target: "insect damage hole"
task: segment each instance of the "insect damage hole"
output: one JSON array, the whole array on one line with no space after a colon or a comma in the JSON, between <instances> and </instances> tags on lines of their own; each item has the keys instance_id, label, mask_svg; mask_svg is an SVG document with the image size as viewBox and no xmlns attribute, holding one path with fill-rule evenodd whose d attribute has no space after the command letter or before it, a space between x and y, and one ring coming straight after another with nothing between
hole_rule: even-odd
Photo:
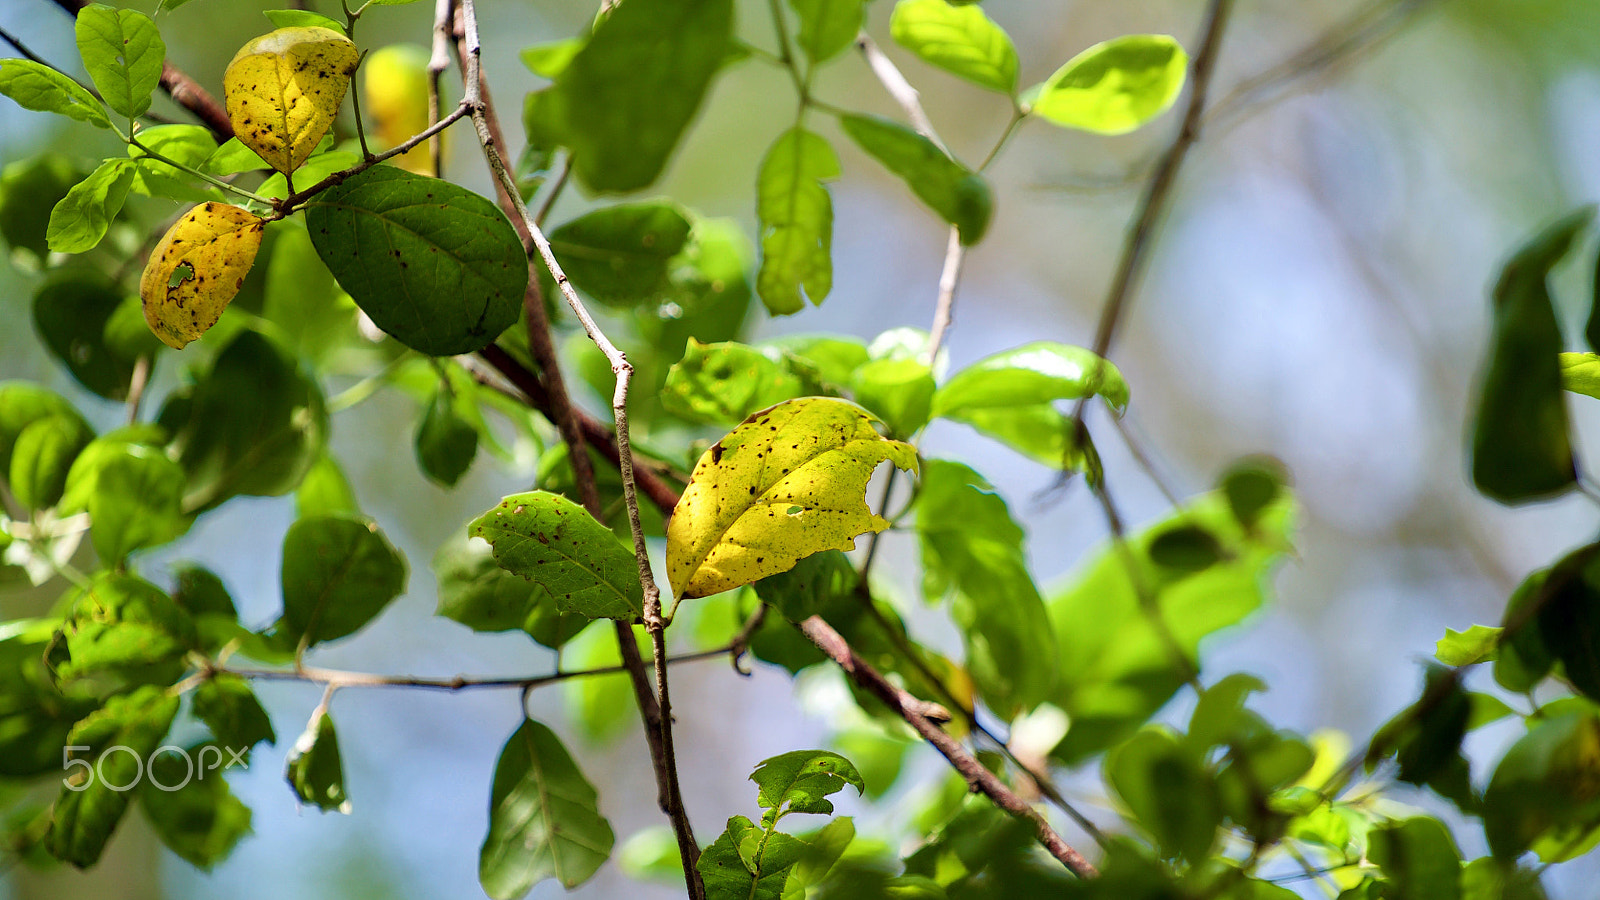
<instances>
[{"instance_id":1,"label":"insect damage hole","mask_svg":"<svg viewBox=\"0 0 1600 900\"><path fill-rule=\"evenodd\" d=\"M179 264L170 275L167 287L170 289L175 288L187 281L193 279L195 274L193 266L186 262Z\"/></svg>"}]
</instances>

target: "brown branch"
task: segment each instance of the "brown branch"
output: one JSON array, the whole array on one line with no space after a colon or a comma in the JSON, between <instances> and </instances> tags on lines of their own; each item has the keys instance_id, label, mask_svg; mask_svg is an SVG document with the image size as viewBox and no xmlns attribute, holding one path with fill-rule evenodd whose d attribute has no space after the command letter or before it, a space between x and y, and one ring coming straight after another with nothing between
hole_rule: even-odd
<instances>
[{"instance_id":1,"label":"brown branch","mask_svg":"<svg viewBox=\"0 0 1600 900\"><path fill-rule=\"evenodd\" d=\"M643 618L651 637L655 662L655 693L651 688L629 624L617 622L619 649L635 690L656 775L659 804L672 823L684 867L685 882L691 900L703 900L706 893L696 866L700 851L684 806L676 768L665 660L664 623L640 523L626 409L632 366L599 330L572 289L536 222L525 206L500 152L505 144L480 67L481 49L473 0L460 0L456 10L454 44L463 72L464 104L470 106L482 151L494 177L497 196L523 240L531 265L535 249L588 333L611 362L617 381L613 402L618 460L640 578L644 593ZM542 303L530 277L530 293L524 298L529 317L530 345L544 344L534 353L544 375L547 397L555 404L567 407L558 424L568 447L574 473L591 514L601 517L598 493L582 435L560 376Z\"/></svg>"},{"instance_id":2,"label":"brown branch","mask_svg":"<svg viewBox=\"0 0 1600 900\"><path fill-rule=\"evenodd\" d=\"M1030 822L1041 845L1079 878L1094 878L1099 873L1090 862L1064 841L1041 814L1004 784L958 742L928 717L930 705L893 685L857 654L840 634L817 615L800 622L802 632L849 675L857 684L877 697L915 729L924 740L933 745L966 780L974 791L984 793L999 807L1012 815Z\"/></svg>"}]
</instances>

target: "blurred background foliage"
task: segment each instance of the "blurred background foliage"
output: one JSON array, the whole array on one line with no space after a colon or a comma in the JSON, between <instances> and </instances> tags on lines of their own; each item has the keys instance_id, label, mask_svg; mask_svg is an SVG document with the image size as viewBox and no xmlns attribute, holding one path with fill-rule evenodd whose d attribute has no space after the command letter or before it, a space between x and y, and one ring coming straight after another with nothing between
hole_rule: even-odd
<instances>
[{"instance_id":1,"label":"blurred background foliage","mask_svg":"<svg viewBox=\"0 0 1600 900\"><path fill-rule=\"evenodd\" d=\"M1487 290L1508 250L1540 223L1600 193L1600 4L1579 0L1241 0L1225 40L1209 126L1188 167L1114 358L1134 389L1127 425L1183 495L1206 489L1231 458L1269 452L1288 464L1303 507L1296 559L1280 573L1276 599L1246 625L1213 640L1208 667L1261 674L1271 686L1257 708L1280 727L1368 733L1416 694L1425 658L1444 628L1494 621L1516 581L1595 526L1595 508L1578 497L1513 511L1474 494L1465 476L1464 434L1488 318ZM217 870L202 874L163 850L133 818L92 873L9 871L0 882L0 897L477 897L475 862L494 756L519 714L506 694L346 691L338 701L352 816L299 812L281 780L282 739L232 784L255 811L254 834ZM953 367L1034 338L1087 344L1141 179L1177 124L1172 114L1134 135L1109 139L1028 125L991 170L998 211L986 242L969 258L948 346ZM325 664L364 670L444 673L541 671L548 655L519 635L479 635L438 617L426 559L486 502L528 486L538 449L509 435L511 465L479 463L450 491L419 475L409 437L420 407L403 392L387 392L337 417L331 440L363 504L413 563L412 590L360 638L323 651ZM813 673L796 684L771 666L743 680L718 661L674 670L680 758L690 814L707 830L751 798L745 774L756 760L799 746L836 746L867 767L837 672ZM847 140L837 140L845 175L835 186L835 290L823 307L753 324L756 335L835 330L869 339L892 326L928 326L947 229ZM793 120L784 72L748 63L718 84L657 192L755 230L751 189L762 149ZM936 424L923 446L989 474L1029 532L1033 569L1045 585L1070 571L1104 534L1102 517L1082 485L1053 493L1053 473L950 423ZM1093 42L1131 32L1169 32L1193 48L1200 1L992 0L984 8L1015 37L1027 85ZM533 694L531 711L566 734L622 839L661 820L633 713L574 703L592 683ZM144 565L160 575L164 560L202 559L226 578L246 623L263 625L276 614L277 538L292 521L292 500L244 498ZM505 115L538 80L515 61L520 48L577 33L593 17L593 2L482 4L486 70ZM1008 119L1005 101L920 64L887 41L888 2L872 7L871 30L919 89L932 120L959 157L979 158ZM197 0L161 20L171 59L214 92L236 47L269 28L261 0ZM121 406L92 399L42 350L27 324L36 276L25 266L0 266L0 378L34 379L98 412L97 427L117 422ZM0 103L0 163L48 151L69 164L121 153L113 137ZM70 19L46 0L7 0L0 24L51 61L75 64ZM918 802L904 786L946 779L942 761L919 747L884 804L844 799L840 809L889 834ZM1116 439L1101 439L1107 475L1130 522L1147 521L1169 507ZM897 113L859 58L825 69L815 91L858 110ZM362 43L427 42L431 5L416 3L365 17ZM318 697L312 685L263 683L259 692L287 735ZM890 533L879 577L913 597L914 537ZM1547 887L1555 897L1585 897L1600 871L1593 857L1555 870ZM609 866L577 896L675 896L677 888L636 885ZM446 174L483 194L491 191L476 152L458 130ZM1556 279L1560 313L1576 324L1589 305L1575 266ZM1511 721L1474 732L1467 750L1496 759L1519 730ZM760 45L770 36L765 3L741 2L739 33ZM39 611L49 598L12 591L0 598L5 618ZM1581 452L1600 421L1593 401L1573 399ZM954 651L960 639L947 624L912 622L924 640ZM1093 770L1068 783L1071 795L1096 808L1100 781ZM558 223L590 203L569 190L551 220ZM1296 54L1318 45L1335 51L1332 66ZM158 392L177 383L173 365L157 371Z\"/></svg>"}]
</instances>

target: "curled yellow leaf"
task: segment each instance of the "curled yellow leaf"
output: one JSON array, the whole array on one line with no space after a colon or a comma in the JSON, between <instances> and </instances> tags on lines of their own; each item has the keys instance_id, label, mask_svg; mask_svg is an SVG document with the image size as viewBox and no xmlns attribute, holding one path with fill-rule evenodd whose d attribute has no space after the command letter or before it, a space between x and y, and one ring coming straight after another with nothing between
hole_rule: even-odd
<instances>
[{"instance_id":1,"label":"curled yellow leaf","mask_svg":"<svg viewBox=\"0 0 1600 900\"><path fill-rule=\"evenodd\" d=\"M802 558L827 549L852 550L856 535L886 530L890 522L868 510L863 494L876 466L887 459L901 469L915 471L918 463L914 446L882 437L874 428L875 419L860 406L835 398L812 397L787 401L752 415L701 457L668 525L668 577L678 599L720 593L790 569Z\"/></svg>"},{"instance_id":2,"label":"curled yellow leaf","mask_svg":"<svg viewBox=\"0 0 1600 900\"><path fill-rule=\"evenodd\" d=\"M153 333L166 344L178 350L213 327L230 301L236 296L252 266L262 240L264 220L237 206L208 201L193 208L169 229L153 251L139 283L145 320Z\"/></svg>"},{"instance_id":3,"label":"curled yellow leaf","mask_svg":"<svg viewBox=\"0 0 1600 900\"><path fill-rule=\"evenodd\" d=\"M225 99L229 116L238 139L278 171L288 174L305 162L334 121L361 56L355 44L342 34L320 26L281 28L250 41L240 49L224 72Z\"/></svg>"}]
</instances>

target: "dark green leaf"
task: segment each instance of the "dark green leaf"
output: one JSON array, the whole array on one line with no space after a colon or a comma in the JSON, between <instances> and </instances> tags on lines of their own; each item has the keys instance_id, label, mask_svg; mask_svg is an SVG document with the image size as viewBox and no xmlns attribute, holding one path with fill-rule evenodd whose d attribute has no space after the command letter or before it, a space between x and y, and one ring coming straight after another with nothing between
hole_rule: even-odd
<instances>
[{"instance_id":1,"label":"dark green leaf","mask_svg":"<svg viewBox=\"0 0 1600 900\"><path fill-rule=\"evenodd\" d=\"M1109 135L1131 132L1163 113L1175 101L1185 82L1188 58L1182 47L1168 35L1127 35L1092 46L1070 60L1024 100L1030 112L1060 126Z\"/></svg>"},{"instance_id":2,"label":"dark green leaf","mask_svg":"<svg viewBox=\"0 0 1600 900\"><path fill-rule=\"evenodd\" d=\"M1261 514L1271 506L1288 484L1287 471L1281 462L1271 457L1248 457L1233 464L1220 480L1219 485L1225 496L1236 520L1247 529L1253 529Z\"/></svg>"},{"instance_id":3,"label":"dark green leaf","mask_svg":"<svg viewBox=\"0 0 1600 900\"><path fill-rule=\"evenodd\" d=\"M10 381L0 383L0 471L9 473L15 445L21 433L35 421L53 416L82 417L70 403L58 395L30 382Z\"/></svg>"},{"instance_id":4,"label":"dark green leaf","mask_svg":"<svg viewBox=\"0 0 1600 900\"><path fill-rule=\"evenodd\" d=\"M728 819L726 830L702 853L697 866L705 885L708 900L781 900L791 870L805 854L806 844L782 832L765 833L741 815Z\"/></svg>"},{"instance_id":5,"label":"dark green leaf","mask_svg":"<svg viewBox=\"0 0 1600 900\"><path fill-rule=\"evenodd\" d=\"M485 541L472 538L464 528L440 548L432 563L439 583L437 614L454 620L476 631L501 631L522 629L541 644L557 650L587 626L590 620L584 616L559 612L549 591L543 584L512 574L495 561L492 549Z\"/></svg>"},{"instance_id":6,"label":"dark green leaf","mask_svg":"<svg viewBox=\"0 0 1600 900\"><path fill-rule=\"evenodd\" d=\"M507 496L502 502L469 525L470 533L491 542L497 562L510 572L543 584L554 598L559 609L592 617L630 620L643 614L643 595L635 559L613 533L571 500L543 490Z\"/></svg>"},{"instance_id":7,"label":"dark green leaf","mask_svg":"<svg viewBox=\"0 0 1600 900\"><path fill-rule=\"evenodd\" d=\"M0 93L12 99L25 109L57 113L104 128L111 128L111 123L102 104L83 87L70 78L43 64L21 59L2 59L0 63Z\"/></svg>"},{"instance_id":8,"label":"dark green leaf","mask_svg":"<svg viewBox=\"0 0 1600 900\"><path fill-rule=\"evenodd\" d=\"M835 56L853 43L864 24L865 0L788 0L800 21L797 42L813 64L823 62Z\"/></svg>"},{"instance_id":9,"label":"dark green leaf","mask_svg":"<svg viewBox=\"0 0 1600 900\"><path fill-rule=\"evenodd\" d=\"M501 212L487 199L450 183L379 165L325 191L307 204L306 223L314 246L328 268L375 324L404 344L429 355L444 356L479 350L517 320L529 273L519 238Z\"/></svg>"},{"instance_id":10,"label":"dark green leaf","mask_svg":"<svg viewBox=\"0 0 1600 900\"><path fill-rule=\"evenodd\" d=\"M859 367L851 378L850 386L855 399L887 423L892 437L906 439L926 425L929 420L936 385L929 368L923 361L912 359L875 359Z\"/></svg>"},{"instance_id":11,"label":"dark green leaf","mask_svg":"<svg viewBox=\"0 0 1600 900\"><path fill-rule=\"evenodd\" d=\"M924 594L932 602L951 595L951 616L961 629L967 653L967 667L989 707L1007 720L1050 698L1056 686L1055 674L1058 651L1044 604L1026 562L1023 532L994 488L969 467L952 461L931 459L924 462L921 491L917 503L917 526L924 569Z\"/></svg>"},{"instance_id":12,"label":"dark green leaf","mask_svg":"<svg viewBox=\"0 0 1600 900\"><path fill-rule=\"evenodd\" d=\"M1133 815L1135 821L1155 838L1163 856L1171 858L1182 857L1195 866L1207 860L1223 817L1215 782L1202 765L1202 760L1186 749L1168 729L1146 728L1106 754L1105 779Z\"/></svg>"},{"instance_id":13,"label":"dark green leaf","mask_svg":"<svg viewBox=\"0 0 1600 900\"><path fill-rule=\"evenodd\" d=\"M1152 562L1172 573L1182 575L1201 571L1219 562L1224 557L1220 542L1205 528L1193 525L1181 524L1160 532L1153 537L1149 547L1149 555Z\"/></svg>"},{"instance_id":14,"label":"dark green leaf","mask_svg":"<svg viewBox=\"0 0 1600 900\"><path fill-rule=\"evenodd\" d=\"M151 756L172 723L179 705L178 697L168 695L163 687L148 685L109 700L104 707L79 722L68 737L69 749L82 748L95 755L77 757L68 767L67 782L53 807L46 847L53 856L83 869L93 865L98 859L132 796L127 789L135 786L143 773L144 761Z\"/></svg>"},{"instance_id":15,"label":"dark green leaf","mask_svg":"<svg viewBox=\"0 0 1600 900\"><path fill-rule=\"evenodd\" d=\"M826 798L850 785L856 787L858 793L864 793L865 785L855 766L839 754L823 750L796 750L766 759L759 764L749 778L758 785L758 805L781 815L789 812L831 814L834 808L832 802Z\"/></svg>"},{"instance_id":16,"label":"dark green leaf","mask_svg":"<svg viewBox=\"0 0 1600 900\"><path fill-rule=\"evenodd\" d=\"M56 673L63 681L96 674L118 675L130 682L168 685L184 670L184 655L195 645L197 637L193 621L176 603L156 586L137 577L104 571L72 595L68 603L69 617L62 629L67 658L55 662Z\"/></svg>"},{"instance_id":17,"label":"dark green leaf","mask_svg":"<svg viewBox=\"0 0 1600 900\"><path fill-rule=\"evenodd\" d=\"M785 889L785 896L803 898L807 888L820 883L829 873L857 836L852 817L838 817L816 831L799 837L806 844L800 858L791 870Z\"/></svg>"},{"instance_id":18,"label":"dark green leaf","mask_svg":"<svg viewBox=\"0 0 1600 900\"><path fill-rule=\"evenodd\" d=\"M285 776L297 798L303 803L313 805L325 812L331 810L346 814L350 812L350 804L345 791L342 764L336 731L331 718L319 707L307 729L297 740L287 755Z\"/></svg>"},{"instance_id":19,"label":"dark green leaf","mask_svg":"<svg viewBox=\"0 0 1600 900\"><path fill-rule=\"evenodd\" d=\"M1546 583L1544 603L1537 613L1536 625L1544 646L1555 659L1561 662L1567 678L1578 690L1592 700L1600 699L1600 545L1591 545L1575 552L1559 563Z\"/></svg>"},{"instance_id":20,"label":"dark green leaf","mask_svg":"<svg viewBox=\"0 0 1600 900\"><path fill-rule=\"evenodd\" d=\"M496 765L489 806L489 827L479 857L479 879L486 893L496 900L519 898L537 883L553 876L569 890L587 881L609 857L614 841L613 829L597 810L597 794L557 736L546 727L532 720L525 720L503 748Z\"/></svg>"},{"instance_id":21,"label":"dark green leaf","mask_svg":"<svg viewBox=\"0 0 1600 900\"><path fill-rule=\"evenodd\" d=\"M81 253L96 247L104 237L112 221L121 210L136 173L137 163L126 159L111 159L104 162L82 181L75 185L52 210L47 231L47 242L50 250L67 253Z\"/></svg>"},{"instance_id":22,"label":"dark green leaf","mask_svg":"<svg viewBox=\"0 0 1600 900\"><path fill-rule=\"evenodd\" d=\"M1368 857L1383 870L1387 884L1383 897L1395 900L1460 900L1460 857L1447 829L1436 819L1418 816L1374 830L1369 837Z\"/></svg>"},{"instance_id":23,"label":"dark green leaf","mask_svg":"<svg viewBox=\"0 0 1600 900\"><path fill-rule=\"evenodd\" d=\"M361 510L353 489L338 462L328 452L323 452L306 473L295 493L295 514L297 518L325 515L361 515Z\"/></svg>"},{"instance_id":24,"label":"dark green leaf","mask_svg":"<svg viewBox=\"0 0 1600 900\"><path fill-rule=\"evenodd\" d=\"M1452 671L1432 665L1428 671L1424 692L1417 703L1403 711L1377 732L1373 740L1367 760L1369 768L1379 759L1393 753L1398 757L1400 780L1415 785L1429 785L1470 812L1476 802L1470 791L1455 797L1451 779L1455 770L1462 766L1461 743L1466 734L1472 712L1472 702Z\"/></svg>"},{"instance_id":25,"label":"dark green leaf","mask_svg":"<svg viewBox=\"0 0 1600 900\"><path fill-rule=\"evenodd\" d=\"M37 510L55 506L62 496L70 468L82 450L93 438L93 433L81 417L75 413L70 415L53 415L30 422L19 433L13 446L8 481L14 499L26 509Z\"/></svg>"},{"instance_id":26,"label":"dark green leaf","mask_svg":"<svg viewBox=\"0 0 1600 900\"><path fill-rule=\"evenodd\" d=\"M545 95L543 115L561 144L571 149L575 173L583 185L594 192L626 192L646 187L658 178L727 53L733 26L733 0L632 0L614 7L598 24L585 45L556 77L554 87Z\"/></svg>"},{"instance_id":27,"label":"dark green leaf","mask_svg":"<svg viewBox=\"0 0 1600 900\"><path fill-rule=\"evenodd\" d=\"M671 367L662 390L662 401L667 411L688 421L732 427L752 413L783 401L806 395L806 386L779 350L760 348L734 342L703 344L691 338L682 359Z\"/></svg>"},{"instance_id":28,"label":"dark green leaf","mask_svg":"<svg viewBox=\"0 0 1600 900\"><path fill-rule=\"evenodd\" d=\"M1461 900L1548 900L1537 873L1508 865L1491 857L1484 857L1473 861L1464 867L1461 874Z\"/></svg>"},{"instance_id":29,"label":"dark green leaf","mask_svg":"<svg viewBox=\"0 0 1600 900\"><path fill-rule=\"evenodd\" d=\"M275 745L276 735L268 715L245 680L232 674L219 674L204 682L195 690L192 700L193 715L205 724L222 748L238 753L244 753L262 741Z\"/></svg>"},{"instance_id":30,"label":"dark green leaf","mask_svg":"<svg viewBox=\"0 0 1600 900\"><path fill-rule=\"evenodd\" d=\"M12 162L0 170L0 235L12 248L29 250L42 265L49 251L46 234L51 211L87 173L60 154L46 153L29 159Z\"/></svg>"},{"instance_id":31,"label":"dark green leaf","mask_svg":"<svg viewBox=\"0 0 1600 900\"><path fill-rule=\"evenodd\" d=\"M55 640L56 621L42 620L13 620L0 627L0 777L18 779L61 772L61 749L68 744L67 736L74 724L100 705L88 692L59 685L46 663L46 654Z\"/></svg>"},{"instance_id":32,"label":"dark green leaf","mask_svg":"<svg viewBox=\"0 0 1600 900\"><path fill-rule=\"evenodd\" d=\"M171 398L161 412L160 421L174 432L173 445L190 480L185 509L209 509L235 494L273 496L293 491L324 450L328 425L324 402L316 383L302 371L296 358L275 342L254 331L243 331L220 351L210 371L197 383L188 397Z\"/></svg>"},{"instance_id":33,"label":"dark green leaf","mask_svg":"<svg viewBox=\"0 0 1600 900\"><path fill-rule=\"evenodd\" d=\"M1600 758L1600 719L1588 710L1544 717L1507 751L1495 769L1483 796L1484 829L1490 847L1496 857L1509 862L1542 839L1557 845L1568 844L1600 824L1600 794L1592 776L1594 759Z\"/></svg>"},{"instance_id":34,"label":"dark green leaf","mask_svg":"<svg viewBox=\"0 0 1600 900\"><path fill-rule=\"evenodd\" d=\"M1553 224L1523 246L1503 268L1493 294L1493 329L1486 371L1476 406L1472 456L1474 483L1481 492L1506 504L1549 498L1569 490L1577 483L1558 357L1563 341L1546 282L1551 270L1565 255L1595 215L1589 206Z\"/></svg>"},{"instance_id":35,"label":"dark green leaf","mask_svg":"<svg viewBox=\"0 0 1600 900\"><path fill-rule=\"evenodd\" d=\"M33 312L35 326L44 344L80 383L94 393L112 400L125 398L136 360L121 355L106 339L107 324L125 298L107 278L83 272L69 272L56 276L42 285L34 295Z\"/></svg>"},{"instance_id":36,"label":"dark green leaf","mask_svg":"<svg viewBox=\"0 0 1600 900\"><path fill-rule=\"evenodd\" d=\"M1446 636L1436 643L1435 658L1449 666L1462 666L1495 660L1497 653L1497 648L1503 628L1473 625L1463 632L1447 629Z\"/></svg>"},{"instance_id":37,"label":"dark green leaf","mask_svg":"<svg viewBox=\"0 0 1600 900\"><path fill-rule=\"evenodd\" d=\"M242 838L251 832L252 811L233 794L219 771L207 771L199 760L206 759L208 746L190 747L183 757L170 750L151 757L139 794L142 809L156 834L169 849L199 869L207 871L227 857Z\"/></svg>"},{"instance_id":38,"label":"dark green leaf","mask_svg":"<svg viewBox=\"0 0 1600 900\"><path fill-rule=\"evenodd\" d=\"M1015 92L1019 65L1015 49L1007 33L987 17L978 5L955 6L945 0L903 0L896 4L891 20L891 33L895 41L925 61L980 86L1008 94Z\"/></svg>"},{"instance_id":39,"label":"dark green leaf","mask_svg":"<svg viewBox=\"0 0 1600 900\"><path fill-rule=\"evenodd\" d=\"M1560 582L1573 577L1571 563L1533 572L1520 584L1507 603L1503 625L1515 624L1519 626L1507 632L1503 626L1494 667L1494 676L1497 683L1508 690L1520 693L1529 691L1548 674L1555 661L1544 642L1536 618L1526 607L1532 604L1544 602L1545 583L1553 577L1557 580L1550 588L1555 589Z\"/></svg>"},{"instance_id":40,"label":"dark green leaf","mask_svg":"<svg viewBox=\"0 0 1600 900\"><path fill-rule=\"evenodd\" d=\"M1046 603L1057 636L1060 692L1054 702L1071 718L1071 729L1054 754L1070 765L1116 743L1164 705L1184 680L1174 663L1174 650L1181 652L1194 666L1201 638L1241 620L1262 605L1264 576L1287 548L1294 504L1287 492L1263 512L1256 528L1246 533L1236 521L1225 498L1219 494L1204 495L1165 521L1129 535L1127 545L1139 583L1132 582L1126 559L1111 546L1098 551ZM1173 581L1147 557L1152 537L1182 523L1207 528L1222 544L1228 559L1201 572ZM1140 599L1142 590L1161 614L1162 627L1155 625Z\"/></svg>"},{"instance_id":41,"label":"dark green leaf","mask_svg":"<svg viewBox=\"0 0 1600 900\"><path fill-rule=\"evenodd\" d=\"M669 262L682 251L690 235L691 224L677 205L664 200L598 208L553 230L549 236L551 246L572 284L602 303L623 308L650 301L661 301L669 289Z\"/></svg>"},{"instance_id":42,"label":"dark green leaf","mask_svg":"<svg viewBox=\"0 0 1600 900\"><path fill-rule=\"evenodd\" d=\"M832 202L825 183L840 177L840 165L832 148L824 138L797 126L778 137L763 159L758 176L757 206L761 237L761 261L756 290L770 313L783 316L803 310L806 297L819 306L832 288L831 246L833 219Z\"/></svg>"},{"instance_id":43,"label":"dark green leaf","mask_svg":"<svg viewBox=\"0 0 1600 900\"><path fill-rule=\"evenodd\" d=\"M405 560L373 522L339 516L321 516L297 520L284 537L281 577L285 612L280 629L300 641L312 644L348 636L364 626L405 590L407 571Z\"/></svg>"},{"instance_id":44,"label":"dark green leaf","mask_svg":"<svg viewBox=\"0 0 1600 900\"><path fill-rule=\"evenodd\" d=\"M469 469L476 454L478 445L478 430L456 410L457 399L447 386L435 392L425 411L417 429L414 442L417 460L422 471L433 481L444 486L453 486Z\"/></svg>"},{"instance_id":45,"label":"dark green leaf","mask_svg":"<svg viewBox=\"0 0 1600 900\"><path fill-rule=\"evenodd\" d=\"M768 576L755 583L754 588L761 599L791 621L799 622L830 607L853 594L858 580L856 571L842 551L830 550L803 558L789 571Z\"/></svg>"},{"instance_id":46,"label":"dark green leaf","mask_svg":"<svg viewBox=\"0 0 1600 900\"><path fill-rule=\"evenodd\" d=\"M863 149L907 183L917 197L959 230L961 243L969 246L980 242L987 228L993 211L992 195L984 179L952 159L928 138L897 123L874 116L848 114L840 116L841 128Z\"/></svg>"},{"instance_id":47,"label":"dark green leaf","mask_svg":"<svg viewBox=\"0 0 1600 900\"><path fill-rule=\"evenodd\" d=\"M181 566L173 572L174 583L172 595L175 602L195 619L201 649L214 653L244 633L238 622L238 612L223 582L213 572L198 566Z\"/></svg>"},{"instance_id":48,"label":"dark green leaf","mask_svg":"<svg viewBox=\"0 0 1600 900\"><path fill-rule=\"evenodd\" d=\"M143 13L135 10L120 10L97 3L83 7L76 15L76 42L85 67L107 105L113 110L131 119L140 117L149 109L151 96L160 81L166 49L158 30L152 20Z\"/></svg>"}]
</instances>

